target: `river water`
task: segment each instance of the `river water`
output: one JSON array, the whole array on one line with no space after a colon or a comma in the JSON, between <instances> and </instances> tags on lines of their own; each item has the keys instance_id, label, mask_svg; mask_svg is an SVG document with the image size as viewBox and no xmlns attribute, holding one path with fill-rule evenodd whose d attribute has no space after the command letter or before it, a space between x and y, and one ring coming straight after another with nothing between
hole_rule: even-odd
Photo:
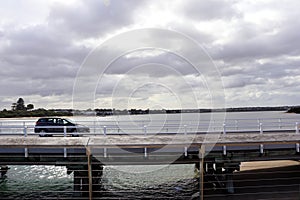
<instances>
[{"instance_id":1,"label":"river water","mask_svg":"<svg viewBox=\"0 0 300 200\"><path fill-rule=\"evenodd\" d=\"M194 169L194 165L167 165L163 166L106 166L103 170L103 178L102 182L104 199L193 199L192 196L198 191L197 178ZM66 167L58 166L41 166L33 165L29 166L15 165L10 165L7 173L5 177L0 179L0 199L71 199L73 194L73 174L68 175ZM240 113L227 113L225 117L223 114L217 114L213 120L227 118L225 119L235 121L236 119L245 120L253 119L255 123L262 120L288 123L290 121L294 121L289 126L294 127L293 123L300 120L300 115L292 114L287 114L283 112L242 112ZM106 117L96 120L100 121L121 120L151 120L156 119L160 120L189 119L195 119L195 114L171 114L169 115L131 116L118 116ZM19 121L26 121L33 124L36 118L22 119L4 119L0 120L2 124L11 122L12 120ZM199 118L206 120L212 119L210 114L197 114ZM78 121L87 122L92 118L73 117Z\"/></svg>"},{"instance_id":2,"label":"river water","mask_svg":"<svg viewBox=\"0 0 300 200\"><path fill-rule=\"evenodd\" d=\"M193 194L197 192L197 181L193 165L169 165L162 168L161 166L119 166L123 169L118 170L118 167L105 167L102 181L103 189L103 199L156 199L160 198L165 199L177 197L179 199L190 199ZM24 166L12 165L6 175L6 178L0 181L0 199L59 199L77 198L73 197L73 174L67 176L67 171L65 167L55 166ZM151 168L152 171L146 170L149 172L144 172L145 168ZM127 168L128 172L124 172Z\"/></svg>"}]
</instances>

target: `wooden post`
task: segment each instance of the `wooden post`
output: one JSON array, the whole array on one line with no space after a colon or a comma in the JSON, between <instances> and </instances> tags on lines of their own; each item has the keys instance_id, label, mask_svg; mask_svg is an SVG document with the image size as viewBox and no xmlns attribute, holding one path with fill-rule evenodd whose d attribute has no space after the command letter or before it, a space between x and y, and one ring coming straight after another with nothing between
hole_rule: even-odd
<instances>
[{"instance_id":1,"label":"wooden post","mask_svg":"<svg viewBox=\"0 0 300 200\"><path fill-rule=\"evenodd\" d=\"M93 184L92 179L92 171L91 160L91 156L90 149L87 149L88 163L88 178L89 182L88 180L89 188L89 200L92 200L92 195L93 191L92 188Z\"/></svg>"},{"instance_id":2,"label":"wooden post","mask_svg":"<svg viewBox=\"0 0 300 200\"><path fill-rule=\"evenodd\" d=\"M204 165L205 149L205 145L202 145L199 149L199 154L200 162L199 160L200 168L200 177L199 175L200 181L199 187L200 193L200 200L204 200Z\"/></svg>"}]
</instances>

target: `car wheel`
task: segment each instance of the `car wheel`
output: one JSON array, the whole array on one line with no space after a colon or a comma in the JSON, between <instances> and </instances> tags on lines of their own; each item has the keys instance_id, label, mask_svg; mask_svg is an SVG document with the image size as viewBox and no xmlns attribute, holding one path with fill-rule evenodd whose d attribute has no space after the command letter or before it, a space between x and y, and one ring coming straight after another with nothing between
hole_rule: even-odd
<instances>
[{"instance_id":1,"label":"car wheel","mask_svg":"<svg viewBox=\"0 0 300 200\"><path fill-rule=\"evenodd\" d=\"M75 128L72 132L71 136L74 137L79 137L79 135L77 131L76 130Z\"/></svg>"},{"instance_id":2,"label":"car wheel","mask_svg":"<svg viewBox=\"0 0 300 200\"><path fill-rule=\"evenodd\" d=\"M43 137L47 136L46 131L45 130L41 130L39 133L40 138L41 137Z\"/></svg>"},{"instance_id":3,"label":"car wheel","mask_svg":"<svg viewBox=\"0 0 300 200\"><path fill-rule=\"evenodd\" d=\"M53 135L51 134L47 134L47 131L45 130L41 130L39 134L40 137L50 137Z\"/></svg>"},{"instance_id":4,"label":"car wheel","mask_svg":"<svg viewBox=\"0 0 300 200\"><path fill-rule=\"evenodd\" d=\"M73 134L70 136L75 137L79 137L79 135L77 134Z\"/></svg>"},{"instance_id":5,"label":"car wheel","mask_svg":"<svg viewBox=\"0 0 300 200\"><path fill-rule=\"evenodd\" d=\"M71 136L74 137L78 137L79 136L77 132L77 129L71 129L70 132L71 132Z\"/></svg>"}]
</instances>

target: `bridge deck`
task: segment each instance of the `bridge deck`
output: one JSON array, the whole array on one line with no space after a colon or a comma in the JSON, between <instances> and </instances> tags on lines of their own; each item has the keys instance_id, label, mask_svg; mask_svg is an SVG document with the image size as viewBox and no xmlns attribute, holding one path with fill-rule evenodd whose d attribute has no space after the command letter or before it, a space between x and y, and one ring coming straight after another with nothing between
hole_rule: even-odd
<instances>
[{"instance_id":1,"label":"bridge deck","mask_svg":"<svg viewBox=\"0 0 300 200\"><path fill-rule=\"evenodd\" d=\"M30 136L26 137L20 136L1 136L0 143L0 148L40 148L44 147L49 148L59 148L63 147L68 148L96 147L101 148L112 148L117 147L121 148L160 147L167 145L172 146L194 146L209 145L224 146L222 145L235 146L263 144L291 144L300 142L300 134L280 132L273 132L271 133L266 133L262 134L256 133L239 133L222 135L224 134L207 134L185 135L150 135L146 136L138 135L115 135L99 136L77 137L42 137Z\"/></svg>"}]
</instances>

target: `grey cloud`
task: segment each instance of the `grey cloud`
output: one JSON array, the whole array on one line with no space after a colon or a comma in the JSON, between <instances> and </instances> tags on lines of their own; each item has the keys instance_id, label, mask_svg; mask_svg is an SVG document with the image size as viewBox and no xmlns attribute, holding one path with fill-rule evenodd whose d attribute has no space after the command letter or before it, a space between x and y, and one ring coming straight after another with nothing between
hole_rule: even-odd
<instances>
[{"instance_id":1,"label":"grey cloud","mask_svg":"<svg viewBox=\"0 0 300 200\"><path fill-rule=\"evenodd\" d=\"M189 63L185 60L179 56L171 53L166 52L162 52L162 54L142 58L140 57L133 57L131 58L121 57L113 63L107 69L106 73L113 74L124 74L128 73L143 74L147 74L152 77L158 77L167 76L171 74L183 75L197 73L197 70ZM151 52L151 50L148 51Z\"/></svg>"},{"instance_id":2,"label":"grey cloud","mask_svg":"<svg viewBox=\"0 0 300 200\"><path fill-rule=\"evenodd\" d=\"M224 76L229 76L237 74L244 74L247 69L244 68L246 67L236 66L225 66L220 69L221 71L221 75Z\"/></svg>"},{"instance_id":3,"label":"grey cloud","mask_svg":"<svg viewBox=\"0 0 300 200\"><path fill-rule=\"evenodd\" d=\"M33 95L38 94L42 96L46 96L59 95L67 94L71 95L72 91L73 79L63 79L52 81L52 80L30 79L32 78L22 77L22 79L18 78L2 78L0 82L1 84L0 83L1 96L27 95Z\"/></svg>"},{"instance_id":4,"label":"grey cloud","mask_svg":"<svg viewBox=\"0 0 300 200\"><path fill-rule=\"evenodd\" d=\"M215 47L211 52L211 53L215 59L221 59L228 62L235 61L239 61L262 58L275 58L282 55L299 55L300 51L299 46L300 36L298 33L300 29L300 22L294 19L295 16L289 16L288 19L284 20L282 25L274 27L266 23L266 26L260 29L254 24L245 23L241 18L239 24L239 25L234 31L228 43L222 45L222 48Z\"/></svg>"},{"instance_id":5,"label":"grey cloud","mask_svg":"<svg viewBox=\"0 0 300 200\"><path fill-rule=\"evenodd\" d=\"M241 76L236 75L228 77L223 77L223 81L225 89L226 88L241 88L247 86L253 85L257 85L257 86L266 84L269 81L265 78L259 77L254 77L247 75Z\"/></svg>"},{"instance_id":6,"label":"grey cloud","mask_svg":"<svg viewBox=\"0 0 300 200\"><path fill-rule=\"evenodd\" d=\"M36 57L31 59L27 56L27 57L14 55L15 56L8 56L4 61L0 62L0 67L4 70L1 70L0 75L2 77L5 79L8 77L20 78L20 79L24 78L53 80L54 81L59 79L68 78L75 78L77 72L78 66L75 65L75 63L60 59L56 60L43 59ZM35 62L29 62L33 60ZM23 59L25 61L22 63Z\"/></svg>"},{"instance_id":7,"label":"grey cloud","mask_svg":"<svg viewBox=\"0 0 300 200\"><path fill-rule=\"evenodd\" d=\"M187 18L195 20L211 20L220 18L222 19L231 18L239 14L237 12L234 8L234 1L227 0L227 1L212 0L208 1L190 0L188 1L184 1L183 5L182 6L181 4L183 13L185 14Z\"/></svg>"},{"instance_id":8,"label":"grey cloud","mask_svg":"<svg viewBox=\"0 0 300 200\"><path fill-rule=\"evenodd\" d=\"M130 25L134 22L134 11L142 6L146 1L142 0L137 1L133 0L129 0L125 1L121 0L110 0L109 4L105 4L102 0L101 1L95 0L86 0L70 6L66 6L58 3L52 7L51 12L49 16L49 24L53 26L58 30L63 30L70 33L71 35L79 37L98 37L101 35L107 34L111 31L117 30L122 27Z\"/></svg>"},{"instance_id":9,"label":"grey cloud","mask_svg":"<svg viewBox=\"0 0 300 200\"><path fill-rule=\"evenodd\" d=\"M229 103L235 105L245 105L245 100L250 104L274 104L295 103L299 97L298 93L299 89L300 61L296 59L290 59L289 56L300 56L300 38L299 33L300 27L298 7L299 3L288 5L281 7L276 4L262 5L271 10L280 11L282 18L279 22L262 19L259 25L246 21L243 15L253 11L245 9L245 13L241 13L235 7L246 2L232 1L204 1L192 0L190 1L177 1L175 9L169 11L175 13L179 20L168 22L163 28L175 30L192 38L205 47L214 60L221 64L220 71L223 78ZM70 5L57 3L51 7L50 14L45 24L22 26L16 23L10 26L0 27L0 84L1 98L19 95L35 96L56 104L63 100L61 96L71 96L74 80L81 63L88 54L91 49L84 45L86 40L93 39L102 39L124 28L134 27L139 21L138 15L149 9L150 1L119 0L113 1L108 5L102 1L88 0ZM199 91L199 101L205 105L204 99L208 101L210 97L207 90L220 78L218 73L213 74L205 73L206 77L202 80L197 71L183 59L169 52L165 52L152 56L143 56L121 57L109 66L104 75L103 82L94 89L93 77L100 76L94 68L86 73L89 77L81 77L96 94L99 102L103 98L107 103L111 93L123 74L126 74L128 79L120 83L115 99L123 102L122 95L128 95L134 87L141 86L148 81L168 85L185 98L190 97L192 89ZM197 60L205 72L208 61L203 59L195 49L190 47L190 43L179 42L177 37L171 38L167 31L161 31L141 37L137 35L132 40L139 40L152 41L151 44L168 48L175 52L183 51L185 55L189 55L192 60ZM220 22L228 24L229 34L224 36L222 32L204 33L196 29L197 23L203 21L211 23ZM164 90L157 90L150 86L140 88L136 94L139 100L151 101L151 97L162 98L158 93ZM120 44L127 43L130 48L132 44L128 41L120 41L113 43L112 47L104 50L104 55L110 58L117 52L121 52ZM89 91L82 87L84 97ZM159 9L160 2L155 2L155 8ZM82 104L87 99L78 99ZM178 76L187 81L179 81ZM164 69L163 65L171 67Z\"/></svg>"},{"instance_id":10,"label":"grey cloud","mask_svg":"<svg viewBox=\"0 0 300 200\"><path fill-rule=\"evenodd\" d=\"M2 39L5 45L3 45L0 51L1 56L0 61L0 76L2 81L1 86L1 90L2 96L13 95L31 95L38 94L42 97L47 96L68 94L71 95L73 85L80 63L86 55L88 49L82 46L73 45L71 38L63 37L63 34L57 33L52 28L45 25L34 25L21 28L14 28L6 29Z\"/></svg>"},{"instance_id":11,"label":"grey cloud","mask_svg":"<svg viewBox=\"0 0 300 200\"><path fill-rule=\"evenodd\" d=\"M59 33L51 27L43 25L38 25L34 26L30 26L25 28L19 29L9 30L5 39L9 45L4 49L2 49L2 52L7 55L17 55L28 56L29 58L35 56L40 58L38 59L49 58L54 58L52 59L62 58L76 61L78 62L83 60L83 59L90 50L83 46L77 46L73 44L71 39L65 34Z\"/></svg>"}]
</instances>

